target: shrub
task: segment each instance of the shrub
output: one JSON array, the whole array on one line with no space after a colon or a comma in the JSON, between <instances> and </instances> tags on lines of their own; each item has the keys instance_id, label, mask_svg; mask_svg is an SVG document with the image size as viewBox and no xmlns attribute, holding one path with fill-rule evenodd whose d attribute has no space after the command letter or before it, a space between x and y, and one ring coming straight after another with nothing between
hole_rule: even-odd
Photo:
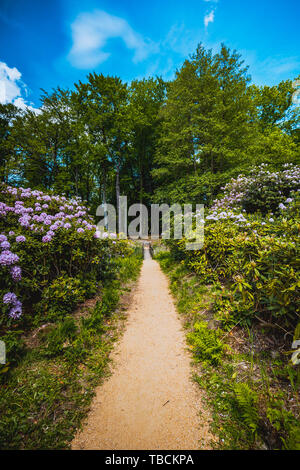
<instances>
[{"instance_id":1,"label":"shrub","mask_svg":"<svg viewBox=\"0 0 300 470\"><path fill-rule=\"evenodd\" d=\"M72 311L77 304L85 299L94 295L103 280L113 276L116 269L114 258L120 256L129 250L127 242L113 241L109 238L101 239L96 238L95 226L85 207L79 199L66 200L66 197L52 194L46 194L40 191L1 185L0 190L0 265L1 275L0 298L0 328L3 332L17 324L27 328L32 324L36 325L48 318L61 318Z\"/></svg>"},{"instance_id":2,"label":"shrub","mask_svg":"<svg viewBox=\"0 0 300 470\"><path fill-rule=\"evenodd\" d=\"M293 193L299 191L300 187L300 167L287 163L282 171L273 171L267 164L262 164L261 166L253 169L247 177L241 175L237 178L230 181L224 188L224 195L220 200L214 201L213 210L238 208L236 209L243 209L248 213L254 213L258 211L265 215L269 212L279 213L280 207L288 205L293 197Z\"/></svg>"},{"instance_id":3,"label":"shrub","mask_svg":"<svg viewBox=\"0 0 300 470\"><path fill-rule=\"evenodd\" d=\"M171 255L176 260L181 260L186 266L197 274L200 282L205 284L221 282L223 286L223 290L216 301L215 308L219 318L231 328L235 322L243 321L249 323L257 316L265 317L269 321L279 322L295 329L299 316L299 290L300 286L299 273L298 242L300 222L299 217L299 196L295 195L288 208L284 209L276 216L264 217L260 214L250 215L231 210L211 210L206 217L204 244L201 250L194 251L185 249L186 240L167 240Z\"/></svg>"}]
</instances>

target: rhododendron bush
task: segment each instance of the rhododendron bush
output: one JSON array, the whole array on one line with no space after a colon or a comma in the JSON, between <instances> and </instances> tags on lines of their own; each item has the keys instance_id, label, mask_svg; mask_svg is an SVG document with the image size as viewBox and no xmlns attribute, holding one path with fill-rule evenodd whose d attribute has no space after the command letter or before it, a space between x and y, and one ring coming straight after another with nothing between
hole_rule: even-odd
<instances>
[{"instance_id":1,"label":"rhododendron bush","mask_svg":"<svg viewBox=\"0 0 300 470\"><path fill-rule=\"evenodd\" d=\"M266 166L261 166L251 177L241 176L227 184L223 198L216 201L210 209L206 210L204 234L204 248L198 251L186 251L185 240L171 240L167 241L174 258L179 260L199 275L199 279L205 284L220 285L220 294L214 308L223 324L231 327L238 322L243 321L250 323L256 318L271 322L278 322L288 328L295 328L299 320L300 311L299 307L300 291L299 264L299 232L300 228L299 203L300 171L299 167L286 166L282 172L272 173ZM256 190L259 196L247 205ZM257 210L252 214L255 203ZM250 189L253 193L250 199Z\"/></svg>"},{"instance_id":2,"label":"rhododendron bush","mask_svg":"<svg viewBox=\"0 0 300 470\"><path fill-rule=\"evenodd\" d=\"M279 213L280 209L284 209L293 200L292 193L300 191L300 167L292 164L285 164L282 171L274 171L266 164L261 164L260 166L253 169L248 176L241 175L237 178L231 180L223 189L225 195L214 203L213 208L215 211L234 208L242 209L248 213L254 213L258 211L265 215L269 212Z\"/></svg>"},{"instance_id":3,"label":"rhododendron bush","mask_svg":"<svg viewBox=\"0 0 300 470\"><path fill-rule=\"evenodd\" d=\"M111 262L112 255L116 250L116 242L109 239L101 240L96 237L96 228L91 217L79 199L69 200L63 196L46 194L40 191L1 185L0 190L0 273L1 277L0 294L0 325L4 328L17 322L38 323L50 317L60 317L72 310L77 303L94 294L103 278L108 275L112 269Z\"/></svg>"}]
</instances>

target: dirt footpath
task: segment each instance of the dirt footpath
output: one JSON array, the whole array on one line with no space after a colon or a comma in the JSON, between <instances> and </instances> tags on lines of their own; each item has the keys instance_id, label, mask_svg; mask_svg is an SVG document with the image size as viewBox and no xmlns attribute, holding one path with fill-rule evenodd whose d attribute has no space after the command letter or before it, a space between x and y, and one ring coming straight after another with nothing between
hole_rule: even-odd
<instances>
[{"instance_id":1,"label":"dirt footpath","mask_svg":"<svg viewBox=\"0 0 300 470\"><path fill-rule=\"evenodd\" d=\"M201 391L191 380L190 355L186 349L185 335L168 288L168 282L156 261L148 258L144 261L137 289L128 312L128 320L125 333L113 354L114 365L113 374L104 384L98 387L89 415L82 432L78 433L72 444L72 449L139 450L180 450L209 449L208 417L201 403Z\"/></svg>"}]
</instances>

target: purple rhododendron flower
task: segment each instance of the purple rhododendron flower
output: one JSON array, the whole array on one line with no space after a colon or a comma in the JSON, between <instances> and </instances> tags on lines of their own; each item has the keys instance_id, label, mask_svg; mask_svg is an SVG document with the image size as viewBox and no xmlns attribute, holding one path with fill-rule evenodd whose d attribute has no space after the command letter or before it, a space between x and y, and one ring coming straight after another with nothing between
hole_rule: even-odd
<instances>
[{"instance_id":1,"label":"purple rhododendron flower","mask_svg":"<svg viewBox=\"0 0 300 470\"><path fill-rule=\"evenodd\" d=\"M19 220L20 225L24 227L28 227L30 225L29 223L31 219L31 217L27 215L23 215L25 216L22 216Z\"/></svg>"},{"instance_id":2,"label":"purple rhododendron flower","mask_svg":"<svg viewBox=\"0 0 300 470\"><path fill-rule=\"evenodd\" d=\"M3 303L6 304L11 304L15 305L15 304L18 300L16 294L12 293L13 292L7 292L3 297Z\"/></svg>"},{"instance_id":3,"label":"purple rhododendron flower","mask_svg":"<svg viewBox=\"0 0 300 470\"><path fill-rule=\"evenodd\" d=\"M16 237L16 242L21 243L19 242L24 242L26 241L26 237L21 235Z\"/></svg>"},{"instance_id":4,"label":"purple rhododendron flower","mask_svg":"<svg viewBox=\"0 0 300 470\"><path fill-rule=\"evenodd\" d=\"M5 192L11 195L10 203L0 202L0 217L5 219L9 215L15 219L15 227L6 234L0 233L0 268L10 268L11 282L19 282L22 278L22 269L19 265L19 256L11 251L10 242L23 243L28 241L28 237L35 237L34 232L40 233L40 240L44 243L50 243L57 233L57 229L61 227L65 229L69 229L79 234L84 233L88 230L91 230L95 236L96 227L79 197L74 197L70 200L63 196L50 196L38 190L32 190L29 188L15 188L10 186L6 186ZM13 293L11 298L10 296L5 297L7 303L11 303L11 310L9 314L12 318L18 318L22 312L22 305ZM18 226L30 232L27 236L27 234L18 235Z\"/></svg>"},{"instance_id":5,"label":"purple rhododendron flower","mask_svg":"<svg viewBox=\"0 0 300 470\"><path fill-rule=\"evenodd\" d=\"M22 271L20 267L18 266L13 266L10 271L12 278L15 281L20 281L22 278Z\"/></svg>"},{"instance_id":6,"label":"purple rhododendron flower","mask_svg":"<svg viewBox=\"0 0 300 470\"><path fill-rule=\"evenodd\" d=\"M10 248L10 243L7 241L2 241L0 245L2 249L6 250Z\"/></svg>"},{"instance_id":7,"label":"purple rhododendron flower","mask_svg":"<svg viewBox=\"0 0 300 470\"><path fill-rule=\"evenodd\" d=\"M16 263L20 260L19 259L18 255L15 254L8 250L6 250L2 252L0 256L0 264L3 265L11 265Z\"/></svg>"},{"instance_id":8,"label":"purple rhododendron flower","mask_svg":"<svg viewBox=\"0 0 300 470\"><path fill-rule=\"evenodd\" d=\"M8 315L12 318L15 319L19 319L22 314L22 305L20 301L17 301L14 307L10 310Z\"/></svg>"}]
</instances>

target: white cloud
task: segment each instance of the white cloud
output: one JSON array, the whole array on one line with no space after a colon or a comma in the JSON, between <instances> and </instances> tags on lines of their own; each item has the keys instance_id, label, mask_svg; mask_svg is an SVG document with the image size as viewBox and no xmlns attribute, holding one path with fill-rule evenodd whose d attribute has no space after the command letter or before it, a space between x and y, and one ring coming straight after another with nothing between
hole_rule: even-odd
<instances>
[{"instance_id":1,"label":"white cloud","mask_svg":"<svg viewBox=\"0 0 300 470\"><path fill-rule=\"evenodd\" d=\"M16 82L20 80L21 76L20 72L15 68L10 68L4 63L0 61L0 102L2 103L11 102L16 96L20 95L20 89Z\"/></svg>"},{"instance_id":2,"label":"white cloud","mask_svg":"<svg viewBox=\"0 0 300 470\"><path fill-rule=\"evenodd\" d=\"M173 80L177 69L180 69L185 59L187 59L191 54L195 53L197 46L201 43L207 48L213 50L213 54L219 52L220 44L219 42L208 42L204 32L204 28L191 30L187 28L184 23L179 24L177 23L172 26L164 39L160 42L159 53L158 55L151 58L151 62L147 68L145 74L136 78L140 79L155 75L161 75L166 80Z\"/></svg>"},{"instance_id":3,"label":"white cloud","mask_svg":"<svg viewBox=\"0 0 300 470\"><path fill-rule=\"evenodd\" d=\"M288 57L284 58L269 58L264 61L261 65L262 68L268 70L270 74L277 76L286 75L284 74L289 74L292 72L300 69L300 62L298 58L294 57Z\"/></svg>"},{"instance_id":4,"label":"white cloud","mask_svg":"<svg viewBox=\"0 0 300 470\"><path fill-rule=\"evenodd\" d=\"M201 37L202 33L200 30L196 30L192 31L187 29L184 24L176 24L171 27L165 39L161 45L161 49L167 52L171 51L175 52L180 55L186 57L190 54L194 52L199 42L201 42Z\"/></svg>"},{"instance_id":5,"label":"white cloud","mask_svg":"<svg viewBox=\"0 0 300 470\"><path fill-rule=\"evenodd\" d=\"M10 68L5 62L0 62L0 103L4 104L8 103L12 103L23 110L28 109L38 114L40 111L29 104L26 101L22 96L23 92L27 93L26 85L22 82L21 78L21 74L16 67Z\"/></svg>"},{"instance_id":6,"label":"white cloud","mask_svg":"<svg viewBox=\"0 0 300 470\"><path fill-rule=\"evenodd\" d=\"M133 62L137 63L147 58L150 53L157 52L158 46L151 41L145 41L144 38L133 30L126 20L119 17L113 16L103 11L97 10L91 13L83 13L79 15L71 25L73 44L68 57L73 66L84 69L95 67L106 60L111 54L103 50L109 38L121 38L124 42L127 48L134 51Z\"/></svg>"},{"instance_id":7,"label":"white cloud","mask_svg":"<svg viewBox=\"0 0 300 470\"><path fill-rule=\"evenodd\" d=\"M213 23L214 19L214 10L212 10L209 14L205 15L204 20L204 24L206 29L209 23Z\"/></svg>"},{"instance_id":8,"label":"white cloud","mask_svg":"<svg viewBox=\"0 0 300 470\"><path fill-rule=\"evenodd\" d=\"M252 50L242 50L239 51L245 64L249 66L249 73L252 77L252 82L258 85L266 85L270 86L278 84L281 80L294 79L300 74L300 56L294 56L284 57L277 55L263 59L258 57L256 52Z\"/></svg>"}]
</instances>

